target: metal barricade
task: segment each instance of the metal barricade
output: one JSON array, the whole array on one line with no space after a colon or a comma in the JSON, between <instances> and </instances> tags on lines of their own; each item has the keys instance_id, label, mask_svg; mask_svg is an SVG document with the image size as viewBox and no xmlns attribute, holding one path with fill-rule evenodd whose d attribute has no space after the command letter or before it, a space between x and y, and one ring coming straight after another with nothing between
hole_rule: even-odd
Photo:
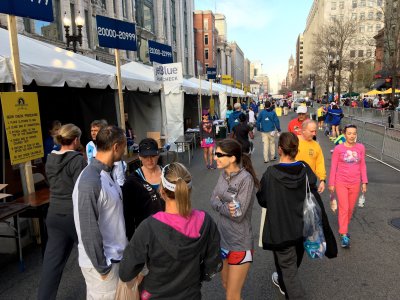
<instances>
[{"instance_id":1,"label":"metal barricade","mask_svg":"<svg viewBox=\"0 0 400 300\"><path fill-rule=\"evenodd\" d=\"M382 155L383 151L384 141L386 127L384 125L374 124L376 123L365 122L364 130L363 143L373 148L376 151L372 151L378 155L382 161Z\"/></svg>"},{"instance_id":2,"label":"metal barricade","mask_svg":"<svg viewBox=\"0 0 400 300\"><path fill-rule=\"evenodd\" d=\"M392 129L390 128L386 128L384 140L384 142L382 154L392 158L400 162L400 130Z\"/></svg>"}]
</instances>

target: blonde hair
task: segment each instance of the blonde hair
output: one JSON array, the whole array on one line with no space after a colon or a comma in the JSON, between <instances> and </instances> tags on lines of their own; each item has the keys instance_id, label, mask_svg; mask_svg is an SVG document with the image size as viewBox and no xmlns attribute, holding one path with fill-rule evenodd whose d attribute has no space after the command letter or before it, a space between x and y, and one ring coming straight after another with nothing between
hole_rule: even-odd
<instances>
[{"instance_id":1,"label":"blonde hair","mask_svg":"<svg viewBox=\"0 0 400 300\"><path fill-rule=\"evenodd\" d=\"M175 191L172 191L166 188L162 185L162 188L165 194L170 198L176 200L177 207L180 215L184 217L188 217L191 213L191 202L190 198L191 190L191 182L192 178L189 172L184 165L175 162L168 165L163 169L165 179L170 183L175 184Z\"/></svg>"},{"instance_id":2,"label":"blonde hair","mask_svg":"<svg viewBox=\"0 0 400 300\"><path fill-rule=\"evenodd\" d=\"M76 125L72 124L66 124L62 126L61 127L58 133L54 138L54 140L56 144L65 145L71 145L73 141L77 138L80 139L81 135L81 130Z\"/></svg>"}]
</instances>

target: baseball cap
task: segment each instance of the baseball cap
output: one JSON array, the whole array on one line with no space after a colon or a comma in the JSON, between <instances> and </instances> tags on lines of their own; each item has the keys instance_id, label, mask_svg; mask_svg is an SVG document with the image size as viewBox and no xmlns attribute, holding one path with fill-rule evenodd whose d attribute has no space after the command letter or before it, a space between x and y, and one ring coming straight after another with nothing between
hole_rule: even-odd
<instances>
[{"instance_id":1,"label":"baseball cap","mask_svg":"<svg viewBox=\"0 0 400 300\"><path fill-rule=\"evenodd\" d=\"M303 114L307 113L307 108L306 106L302 106L302 105L298 107L297 108L296 112L299 113L305 113Z\"/></svg>"},{"instance_id":2,"label":"baseball cap","mask_svg":"<svg viewBox=\"0 0 400 300\"><path fill-rule=\"evenodd\" d=\"M158 145L156 141L154 139L148 138L144 138L139 144L139 156L154 156L159 155Z\"/></svg>"}]
</instances>

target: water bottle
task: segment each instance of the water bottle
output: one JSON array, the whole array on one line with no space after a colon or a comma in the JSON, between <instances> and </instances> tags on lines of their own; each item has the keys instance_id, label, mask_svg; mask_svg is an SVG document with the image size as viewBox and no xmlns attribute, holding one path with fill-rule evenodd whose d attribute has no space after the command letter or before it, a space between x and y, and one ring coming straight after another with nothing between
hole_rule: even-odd
<instances>
[{"instance_id":1,"label":"water bottle","mask_svg":"<svg viewBox=\"0 0 400 300\"><path fill-rule=\"evenodd\" d=\"M364 207L365 203L365 197L363 193L362 193L359 198L358 201L358 207L362 207L360 208Z\"/></svg>"},{"instance_id":2,"label":"water bottle","mask_svg":"<svg viewBox=\"0 0 400 300\"><path fill-rule=\"evenodd\" d=\"M332 193L330 195L330 202L331 210L335 213L337 209L337 201L335 197L335 195L336 194Z\"/></svg>"},{"instance_id":3,"label":"water bottle","mask_svg":"<svg viewBox=\"0 0 400 300\"><path fill-rule=\"evenodd\" d=\"M236 199L236 194L233 194L232 197L232 203L234 204L235 208L234 218L235 217L240 217L242 215L242 211L240 205L240 201L239 203Z\"/></svg>"}]
</instances>

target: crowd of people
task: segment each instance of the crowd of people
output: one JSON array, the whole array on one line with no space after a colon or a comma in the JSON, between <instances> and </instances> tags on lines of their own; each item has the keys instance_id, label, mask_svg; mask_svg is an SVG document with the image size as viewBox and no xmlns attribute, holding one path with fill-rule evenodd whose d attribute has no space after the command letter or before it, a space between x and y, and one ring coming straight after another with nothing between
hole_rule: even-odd
<instances>
[{"instance_id":1,"label":"crowd of people","mask_svg":"<svg viewBox=\"0 0 400 300\"><path fill-rule=\"evenodd\" d=\"M307 181L320 209L321 224L326 242L325 256L332 258L337 256L336 238L331 228L320 195L325 191L326 175L323 151L315 138L320 124L307 118L307 107L301 105L297 110L297 117L289 123L287 132L283 132L272 102L266 100L262 109L249 106L246 112L240 103L236 103L227 120L231 137L216 142L214 127L206 113L200 126L203 157L207 168L218 168L221 172L210 199L210 208L215 211L215 220L206 212L192 208L191 197L193 177L185 166L175 162L164 166L158 165L160 154L157 142L150 138L143 139L138 146L140 166L126 177L126 166L122 159L131 134L102 120L91 122L91 140L84 151L80 143L81 131L76 125L54 123L56 129L49 131L55 143L48 143L51 150L46 158L46 173L50 186L50 206L46 221L49 238L44 256L41 278L38 294L38 299L55 299L65 265L74 246L77 245L79 265L86 283L87 299L201 299L201 281L211 280L219 271L227 300L239 299L254 256L254 237L252 225L252 213L255 200L268 211L264 224L262 238L263 249L273 251L276 270L272 275L272 281L288 299L307 299L297 272L304 254L302 223L303 208ZM344 248L350 248L349 224L359 192L366 193L368 181L366 171L364 146L356 142L357 128L352 124L343 128L345 141L333 150L328 190L337 194L339 210L338 214L340 245ZM268 163L265 173L258 179L254 170L251 158L255 128L262 134L264 164ZM268 164L275 160L280 160L275 165ZM129 296L123 290L136 293ZM279 140L276 154L275 139Z\"/></svg>"}]
</instances>

